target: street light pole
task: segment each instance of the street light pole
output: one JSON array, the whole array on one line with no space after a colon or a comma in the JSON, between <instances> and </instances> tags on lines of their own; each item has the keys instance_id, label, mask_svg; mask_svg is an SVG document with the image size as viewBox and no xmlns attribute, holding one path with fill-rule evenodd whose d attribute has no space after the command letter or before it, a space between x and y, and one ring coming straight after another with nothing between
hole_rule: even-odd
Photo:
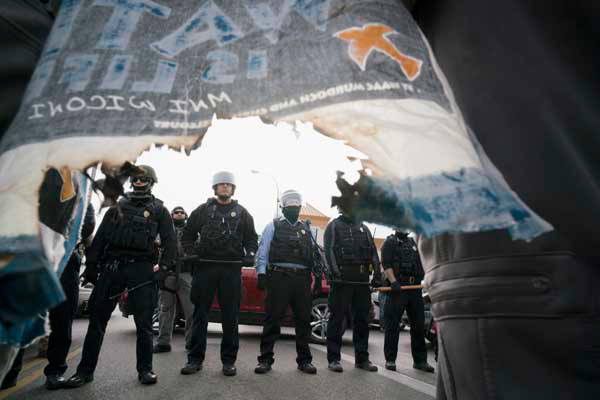
<instances>
[{"instance_id":1,"label":"street light pole","mask_svg":"<svg viewBox=\"0 0 600 400\"><path fill-rule=\"evenodd\" d=\"M277 194L276 203L276 208L275 217L277 218L279 217L280 203L280 192L278 183L274 176L270 174L263 171L255 170L251 170L251 173L256 174L262 174L267 176L271 178L271 179L275 185Z\"/></svg>"}]
</instances>

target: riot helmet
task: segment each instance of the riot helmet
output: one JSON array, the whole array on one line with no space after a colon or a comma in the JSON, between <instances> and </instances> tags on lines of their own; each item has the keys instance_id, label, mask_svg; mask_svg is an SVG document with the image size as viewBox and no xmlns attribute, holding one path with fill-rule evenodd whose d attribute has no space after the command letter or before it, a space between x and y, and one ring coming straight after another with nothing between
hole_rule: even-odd
<instances>
[{"instance_id":1,"label":"riot helmet","mask_svg":"<svg viewBox=\"0 0 600 400\"><path fill-rule=\"evenodd\" d=\"M219 171L213 175L212 183L212 187L214 191L215 196L216 196L222 201L226 201L230 199L235 193L236 184L235 182L235 178L234 174L228 171ZM232 186L231 194L217 193L217 186L220 184L228 184Z\"/></svg>"},{"instance_id":2,"label":"riot helmet","mask_svg":"<svg viewBox=\"0 0 600 400\"><path fill-rule=\"evenodd\" d=\"M280 197L280 201L282 209L282 212L286 219L292 223L295 223L298 219L300 212L302 204L302 196L298 191L294 190L287 190L282 193Z\"/></svg>"},{"instance_id":3,"label":"riot helmet","mask_svg":"<svg viewBox=\"0 0 600 400\"><path fill-rule=\"evenodd\" d=\"M140 165L136 167L142 172L133 173L130 178L131 187L135 193L150 193L153 185L158 182L157 176L155 170L151 166L145 165Z\"/></svg>"}]
</instances>

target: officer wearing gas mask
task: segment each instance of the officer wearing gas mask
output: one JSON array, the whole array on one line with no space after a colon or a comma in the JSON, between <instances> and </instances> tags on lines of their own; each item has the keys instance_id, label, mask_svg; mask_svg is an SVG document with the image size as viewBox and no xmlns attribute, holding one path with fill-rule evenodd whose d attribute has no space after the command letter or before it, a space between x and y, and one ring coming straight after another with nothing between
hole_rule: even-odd
<instances>
[{"instance_id":1,"label":"officer wearing gas mask","mask_svg":"<svg viewBox=\"0 0 600 400\"><path fill-rule=\"evenodd\" d=\"M187 221L187 214L183 207L177 206L171 211L171 215L174 225L177 238L178 251L177 260L171 270L167 271L160 285L159 298L159 334L153 352L157 353L170 352L174 321L177 314L177 304L181 304L185 318L185 336L186 348L189 349L191 345L191 329L193 322L193 304L190 298L192 279L191 268L191 263L182 260L183 254L183 250L181 246L181 237Z\"/></svg>"},{"instance_id":2,"label":"officer wearing gas mask","mask_svg":"<svg viewBox=\"0 0 600 400\"><path fill-rule=\"evenodd\" d=\"M401 289L401 286L419 285L424 276L423 270L415 241L404 232L398 231L387 237L382 247L382 262L385 274L391 285L392 291L386 304L385 319L384 353L386 361L386 370L396 370L396 362L400 329L399 323L406 308L410 324L411 350L414 364L413 368L428 372L434 372L434 368L427 363L427 353L424 335L424 305L421 289Z\"/></svg>"},{"instance_id":3,"label":"officer wearing gas mask","mask_svg":"<svg viewBox=\"0 0 600 400\"><path fill-rule=\"evenodd\" d=\"M227 171L220 171L213 176L212 186L215 196L194 210L191 214L182 236L182 244L185 254L195 258L191 295L194 308L191 344L187 363L181 370L181 374L188 375L193 374L202 369L202 364L205 358L207 335L208 315L216 290L221 311L223 336L221 343L221 359L223 366L222 371L225 376L235 376L237 371L235 364L239 347L238 324L241 293L241 266L254 266L254 259L258 244L253 218L245 208L232 198L236 187L234 175Z\"/></svg>"},{"instance_id":4,"label":"officer wearing gas mask","mask_svg":"<svg viewBox=\"0 0 600 400\"><path fill-rule=\"evenodd\" d=\"M107 211L97 232L87 255L85 279L95 284L89 303L90 316L88 328L83 346L82 357L75 374L65 383L65 387L79 387L92 380L97 363L107 323L117 303L119 295L125 289L129 290L128 303L134 316L137 338L136 348L138 380L143 384L153 384L157 382L157 377L152 370L153 341L152 336L152 316L157 303L156 294L156 283L159 279L160 272L171 268L176 252L176 238L170 214L161 201L152 195L152 186L158 181L153 167L141 165L137 167L141 172L131 176L130 180L133 191L127 193L119 200L117 205ZM156 266L157 258L155 242L159 234L161 251L160 269Z\"/></svg>"},{"instance_id":5,"label":"officer wearing gas mask","mask_svg":"<svg viewBox=\"0 0 600 400\"><path fill-rule=\"evenodd\" d=\"M329 304L330 316L327 333L327 348L328 368L335 372L343 372L343 368L340 362L344 320L347 308L351 305L353 320L353 342L355 350L355 367L372 372L377 371L377 367L370 362L368 350L370 296L369 280L372 273L371 286L379 286L381 282L381 276L380 265L376 247L368 227L356 219L354 215L338 204L341 215L329 223L324 234L324 245L325 253L330 269L330 283Z\"/></svg>"},{"instance_id":6,"label":"officer wearing gas mask","mask_svg":"<svg viewBox=\"0 0 600 400\"><path fill-rule=\"evenodd\" d=\"M312 364L312 357L309 346L312 297L311 288L311 272L315 272L315 288L321 289L321 270L313 271L316 264L313 259L314 249L309 226L298 219L302 204L301 194L294 190L287 190L281 194L282 217L276 218L267 225L262 233L257 256L257 285L260 290L267 289L266 301L266 311L257 366L254 373L263 374L269 372L274 361L274 345L280 334L280 323L289 305L294 314L298 370L308 374L316 374L317 370Z\"/></svg>"}]
</instances>

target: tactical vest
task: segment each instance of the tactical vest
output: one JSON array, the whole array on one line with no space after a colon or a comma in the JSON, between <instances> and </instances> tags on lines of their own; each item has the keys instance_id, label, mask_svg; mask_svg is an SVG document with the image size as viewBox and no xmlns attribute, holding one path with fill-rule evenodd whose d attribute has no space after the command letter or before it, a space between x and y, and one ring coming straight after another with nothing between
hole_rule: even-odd
<instances>
[{"instance_id":1,"label":"tactical vest","mask_svg":"<svg viewBox=\"0 0 600 400\"><path fill-rule=\"evenodd\" d=\"M312 248L311 239L307 228L304 223L298 223L293 226L285 220L274 219L274 235L270 245L269 258L269 262L273 264L280 263L291 263L300 264L309 267L313 264L311 255Z\"/></svg>"},{"instance_id":2,"label":"tactical vest","mask_svg":"<svg viewBox=\"0 0 600 400\"><path fill-rule=\"evenodd\" d=\"M242 208L236 203L226 214L222 214L215 200L208 204L208 222L202 226L200 233L200 240L199 247L201 255L208 255L221 256L226 258L241 257L244 255L240 226Z\"/></svg>"},{"instance_id":3,"label":"tactical vest","mask_svg":"<svg viewBox=\"0 0 600 400\"><path fill-rule=\"evenodd\" d=\"M418 254L416 250L416 245L413 239L409 237L402 239L398 238L396 235L392 235L387 238L394 243L391 262L396 279L402 282L411 277L418 279L422 278L423 273L419 263Z\"/></svg>"},{"instance_id":4,"label":"tactical vest","mask_svg":"<svg viewBox=\"0 0 600 400\"><path fill-rule=\"evenodd\" d=\"M363 225L348 224L338 219L335 221L334 230L335 237L334 248L334 252L336 259L337 265L362 264L372 264L374 247L367 232L367 228Z\"/></svg>"},{"instance_id":5,"label":"tactical vest","mask_svg":"<svg viewBox=\"0 0 600 400\"><path fill-rule=\"evenodd\" d=\"M183 249L181 243L181 237L182 237L185 226L185 225L181 226L174 226L176 235L177 243L177 253L178 257L183 257L184 255Z\"/></svg>"},{"instance_id":6,"label":"tactical vest","mask_svg":"<svg viewBox=\"0 0 600 400\"><path fill-rule=\"evenodd\" d=\"M121 211L121 217L117 216L114 231L108 238L110 245L129 250L144 252L154 252L154 242L158 233L158 212L162 203L159 199L152 199L147 202L135 202L125 198L119 201L119 207Z\"/></svg>"}]
</instances>

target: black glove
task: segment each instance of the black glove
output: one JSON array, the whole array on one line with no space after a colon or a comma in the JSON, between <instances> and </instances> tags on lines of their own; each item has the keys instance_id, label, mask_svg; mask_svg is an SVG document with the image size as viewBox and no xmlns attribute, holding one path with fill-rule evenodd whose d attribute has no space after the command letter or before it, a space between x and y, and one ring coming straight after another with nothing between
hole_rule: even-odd
<instances>
[{"instance_id":1,"label":"black glove","mask_svg":"<svg viewBox=\"0 0 600 400\"><path fill-rule=\"evenodd\" d=\"M340 273L339 270L330 267L328 271L327 277L330 282L333 281L338 281L342 278Z\"/></svg>"},{"instance_id":2,"label":"black glove","mask_svg":"<svg viewBox=\"0 0 600 400\"><path fill-rule=\"evenodd\" d=\"M255 254L253 253L249 253L242 258L242 266L245 267L250 267L254 266L255 260Z\"/></svg>"},{"instance_id":3,"label":"black glove","mask_svg":"<svg viewBox=\"0 0 600 400\"><path fill-rule=\"evenodd\" d=\"M163 264L158 266L158 269L155 269L154 274L154 280L160 284L163 285L170 272L168 267L167 266Z\"/></svg>"},{"instance_id":4,"label":"black glove","mask_svg":"<svg viewBox=\"0 0 600 400\"><path fill-rule=\"evenodd\" d=\"M374 275L370 283L371 287L375 288L383 286L382 285L382 283L381 276L377 275Z\"/></svg>"},{"instance_id":5,"label":"black glove","mask_svg":"<svg viewBox=\"0 0 600 400\"><path fill-rule=\"evenodd\" d=\"M81 287L87 285L87 283L91 283L96 286L98 280L98 276L99 272L97 264L89 263L87 265L86 263L86 268L83 273L83 279L81 283Z\"/></svg>"},{"instance_id":6,"label":"black glove","mask_svg":"<svg viewBox=\"0 0 600 400\"><path fill-rule=\"evenodd\" d=\"M257 289L261 290L261 291L265 289L266 285L266 274L262 273L257 275Z\"/></svg>"},{"instance_id":7,"label":"black glove","mask_svg":"<svg viewBox=\"0 0 600 400\"><path fill-rule=\"evenodd\" d=\"M403 289L402 290L401 285L398 281L394 281L391 285L392 292L397 293L401 292Z\"/></svg>"}]
</instances>

